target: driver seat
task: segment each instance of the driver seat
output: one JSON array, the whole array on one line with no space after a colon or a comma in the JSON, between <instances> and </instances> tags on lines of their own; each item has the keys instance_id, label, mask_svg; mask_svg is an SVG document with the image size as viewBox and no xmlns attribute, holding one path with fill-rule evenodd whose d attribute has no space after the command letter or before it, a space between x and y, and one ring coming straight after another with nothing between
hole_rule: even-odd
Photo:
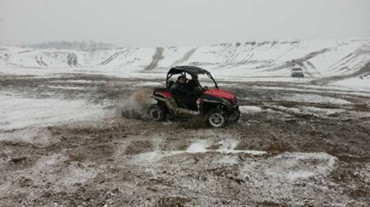
<instances>
[{"instance_id":1,"label":"driver seat","mask_svg":"<svg viewBox=\"0 0 370 207\"><path fill-rule=\"evenodd\" d=\"M176 103L176 107L186 108L185 104L183 102L180 98L181 97L176 96L178 95L174 93L172 86L174 85L174 80L173 82L172 80L168 82L168 89L170 92L172 96L172 100L173 98L175 105Z\"/></svg>"}]
</instances>

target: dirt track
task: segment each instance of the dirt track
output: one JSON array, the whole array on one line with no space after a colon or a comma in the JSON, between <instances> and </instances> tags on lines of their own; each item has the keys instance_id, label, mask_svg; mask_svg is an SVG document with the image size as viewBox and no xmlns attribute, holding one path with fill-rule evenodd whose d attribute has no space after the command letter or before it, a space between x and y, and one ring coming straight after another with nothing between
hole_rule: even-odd
<instances>
[{"instance_id":1,"label":"dirt track","mask_svg":"<svg viewBox=\"0 0 370 207\"><path fill-rule=\"evenodd\" d=\"M55 124L48 126L42 125L9 130L4 128L0 132L0 206L170 206L337 206L370 206L370 95L365 92L310 86L300 84L264 83L220 83L221 87L231 90L239 97L243 114L238 124L221 129L207 129L202 123L185 121L151 122L143 114L148 103L143 98L152 87L145 86L149 82L160 83L160 80L147 81L136 79L123 79L101 76L71 75L44 78L12 76L0 76L1 92L36 99L58 98L64 100L84 99L110 112L105 118ZM137 103L131 103L131 96Z\"/></svg>"}]
</instances>

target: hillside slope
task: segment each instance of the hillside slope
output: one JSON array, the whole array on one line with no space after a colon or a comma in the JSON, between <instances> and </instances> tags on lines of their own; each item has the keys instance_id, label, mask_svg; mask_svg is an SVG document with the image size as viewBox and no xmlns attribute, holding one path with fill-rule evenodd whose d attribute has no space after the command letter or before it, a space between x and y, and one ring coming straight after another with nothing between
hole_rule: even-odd
<instances>
[{"instance_id":1,"label":"hillside slope","mask_svg":"<svg viewBox=\"0 0 370 207\"><path fill-rule=\"evenodd\" d=\"M307 77L315 80L326 79L335 76L337 81L342 78L351 78L355 76L368 75L369 71L363 69L370 60L370 40L348 40L344 41L328 40L313 40L311 41L278 41L252 42L225 44L219 44L197 47L169 47L147 48L120 48L90 52L67 50L40 50L10 47L0 47L0 70L12 68L39 68L62 69L67 67L80 68L97 68L101 71L113 71L124 74L141 73L165 73L169 67L176 65L194 65L203 67L217 75L231 77L289 77L291 67L296 66L302 67ZM77 58L75 62L71 64L71 57Z\"/></svg>"}]
</instances>

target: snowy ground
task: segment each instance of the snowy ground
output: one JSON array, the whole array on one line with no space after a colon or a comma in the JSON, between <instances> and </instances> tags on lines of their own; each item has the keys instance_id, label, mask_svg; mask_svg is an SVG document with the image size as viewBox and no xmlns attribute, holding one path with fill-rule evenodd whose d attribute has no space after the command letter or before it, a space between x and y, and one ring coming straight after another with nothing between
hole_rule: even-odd
<instances>
[{"instance_id":1,"label":"snowy ground","mask_svg":"<svg viewBox=\"0 0 370 207\"><path fill-rule=\"evenodd\" d=\"M197 47L121 48L91 52L64 50L37 50L26 48L0 47L0 206L370 206L370 40L314 41L276 41L235 43ZM146 112L153 100L148 99L154 87L163 85L166 72L172 65L197 65L209 70L219 82L219 86L236 94L240 103L241 118L237 124L220 129L208 129L200 120L153 122L146 117ZM306 78L290 78L290 69L296 65L303 69ZM75 54L78 60L77 65L67 65L68 54Z\"/></svg>"},{"instance_id":2,"label":"snowy ground","mask_svg":"<svg viewBox=\"0 0 370 207\"><path fill-rule=\"evenodd\" d=\"M0 117L1 121L0 126L0 130L8 130L49 126L54 125L77 121L92 119L102 118L104 114L101 106L89 104L84 100L67 100L51 98L42 99L32 98L26 98L13 93L1 94L0 92L0 99L2 100L0 112ZM75 90L69 87L68 90ZM58 89L66 89L64 88L58 87Z\"/></svg>"},{"instance_id":3,"label":"snowy ground","mask_svg":"<svg viewBox=\"0 0 370 207\"><path fill-rule=\"evenodd\" d=\"M325 86L311 85L304 81L266 82L221 81L220 86L235 93L241 102L242 117L237 124L221 129L209 129L199 122L187 121L168 121L159 123L150 121L145 117L145 112L151 101L147 99L153 87L163 84L163 80L154 78L149 79L122 78L102 75L48 72L35 75L0 75L0 206L368 206L370 202L370 92L360 88L345 88L338 86Z\"/></svg>"}]
</instances>

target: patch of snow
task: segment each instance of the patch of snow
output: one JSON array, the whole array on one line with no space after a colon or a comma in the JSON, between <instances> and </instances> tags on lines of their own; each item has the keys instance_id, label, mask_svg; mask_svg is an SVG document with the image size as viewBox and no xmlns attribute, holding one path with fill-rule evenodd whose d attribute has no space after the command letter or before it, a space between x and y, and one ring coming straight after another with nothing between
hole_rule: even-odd
<instances>
[{"instance_id":1,"label":"patch of snow","mask_svg":"<svg viewBox=\"0 0 370 207\"><path fill-rule=\"evenodd\" d=\"M325 116L329 116L335 114L346 112L348 110L342 109L325 108L311 107L302 107L303 111L306 112L310 113L323 115Z\"/></svg>"},{"instance_id":2,"label":"patch of snow","mask_svg":"<svg viewBox=\"0 0 370 207\"><path fill-rule=\"evenodd\" d=\"M198 141L193 143L187 148L186 152L191 153L204 153L208 151L206 148L210 145L204 140L200 140Z\"/></svg>"},{"instance_id":3,"label":"patch of snow","mask_svg":"<svg viewBox=\"0 0 370 207\"><path fill-rule=\"evenodd\" d=\"M42 157L36 162L35 167L39 169L43 169L43 168L52 166L59 162L63 162L68 159L67 158L61 154L52 154L47 156Z\"/></svg>"},{"instance_id":4,"label":"patch of snow","mask_svg":"<svg viewBox=\"0 0 370 207\"><path fill-rule=\"evenodd\" d=\"M350 115L351 116L354 118L358 119L361 118L366 118L370 117L370 112L353 111L352 111L348 111L348 112Z\"/></svg>"},{"instance_id":5,"label":"patch of snow","mask_svg":"<svg viewBox=\"0 0 370 207\"><path fill-rule=\"evenodd\" d=\"M289 108L282 106L275 106L272 108L277 109L285 112L297 114L301 114L303 112L298 108Z\"/></svg>"},{"instance_id":6,"label":"patch of snow","mask_svg":"<svg viewBox=\"0 0 370 207\"><path fill-rule=\"evenodd\" d=\"M89 83L95 83L100 82L98 83L104 82L106 81L100 81L84 80L52 80L54 81L50 81L48 82L55 83L82 83L80 84Z\"/></svg>"},{"instance_id":7,"label":"patch of snow","mask_svg":"<svg viewBox=\"0 0 370 207\"><path fill-rule=\"evenodd\" d=\"M346 79L331 83L331 85L336 86L343 86L359 90L370 90L370 75L369 75L362 78L357 77L353 78L350 78Z\"/></svg>"},{"instance_id":8,"label":"patch of snow","mask_svg":"<svg viewBox=\"0 0 370 207\"><path fill-rule=\"evenodd\" d=\"M214 152L218 152L222 154L226 157L231 154L237 154L241 153L253 155L257 156L266 154L267 152L263 151L251 150L235 150L236 145L237 147L238 141L236 140L232 140L226 139L228 140L223 140L217 143L221 147L218 149L207 149L211 146L211 141L207 140L200 140L196 141L190 145L185 151L163 151L157 150L150 152L141 153L133 156L130 162L133 164L137 165L150 166L160 161L162 158L175 155L184 154L201 153ZM224 158L226 159L220 162L226 161L224 162L229 164L228 158Z\"/></svg>"},{"instance_id":9,"label":"patch of snow","mask_svg":"<svg viewBox=\"0 0 370 207\"><path fill-rule=\"evenodd\" d=\"M281 111L285 113L289 113L306 115L310 115L318 117L329 118L329 116L331 116L335 114L344 113L348 111L345 109L339 109L327 108L309 107L301 106L297 108L294 108L290 107L290 108L282 106L270 106L273 108Z\"/></svg>"},{"instance_id":10,"label":"patch of snow","mask_svg":"<svg viewBox=\"0 0 370 207\"><path fill-rule=\"evenodd\" d=\"M356 91L356 89L351 89L347 87L346 88L340 87L317 86L311 85L300 85L300 86L296 88L288 87L282 87L262 86L252 86L252 88L258 89L269 90L288 91L294 91L308 93L310 92L315 93L326 93L329 91L334 94L357 95L356 96L360 95L361 96L370 96L369 92L359 90L359 87ZM307 88L311 88L312 89L307 89Z\"/></svg>"},{"instance_id":11,"label":"patch of snow","mask_svg":"<svg viewBox=\"0 0 370 207\"><path fill-rule=\"evenodd\" d=\"M141 153L134 156L132 162L136 165L151 165L156 162L160 161L164 157L171 156L180 154L197 153L218 152L222 154L234 154L243 153L253 155L262 155L267 153L265 151L249 150L235 150L236 146L237 146L238 142L237 140L232 140L226 139L228 140L223 140L217 143L221 147L218 149L208 149L212 143L208 140L199 140L193 143L184 151L163 151L157 150L150 152Z\"/></svg>"},{"instance_id":12,"label":"patch of snow","mask_svg":"<svg viewBox=\"0 0 370 207\"><path fill-rule=\"evenodd\" d=\"M220 141L221 146L219 150L222 151L227 151L234 150L238 144L239 142L236 140L231 139L228 139Z\"/></svg>"},{"instance_id":13,"label":"patch of snow","mask_svg":"<svg viewBox=\"0 0 370 207\"><path fill-rule=\"evenodd\" d=\"M244 114L253 113L258 113L262 112L262 108L257 106L240 106L239 108L241 113L246 113Z\"/></svg>"},{"instance_id":14,"label":"patch of snow","mask_svg":"<svg viewBox=\"0 0 370 207\"><path fill-rule=\"evenodd\" d=\"M41 157L33 167L23 170L29 174L32 172L32 174L38 174L43 175L37 177L38 179L33 181L42 184L46 184L45 181L53 181L59 184L57 186L63 186L67 188L73 188L75 183L84 183L95 176L98 173L94 170L92 170L87 167L82 166L78 166L76 163L72 164L67 167L61 167L60 163L62 163L68 159L67 157L60 154L52 154L47 156ZM60 169L58 173L58 168Z\"/></svg>"},{"instance_id":15,"label":"patch of snow","mask_svg":"<svg viewBox=\"0 0 370 207\"><path fill-rule=\"evenodd\" d=\"M49 144L52 140L49 139L53 136L51 136L49 131L38 128L33 128L29 129L23 129L12 131L1 133L0 134L0 141L22 142L26 142L36 144L41 144L46 145L44 144Z\"/></svg>"},{"instance_id":16,"label":"patch of snow","mask_svg":"<svg viewBox=\"0 0 370 207\"><path fill-rule=\"evenodd\" d=\"M235 156L223 156L222 158L218 160L218 163L225 165L235 165L239 163L239 161L237 157Z\"/></svg>"},{"instance_id":17,"label":"patch of snow","mask_svg":"<svg viewBox=\"0 0 370 207\"><path fill-rule=\"evenodd\" d=\"M102 105L95 105L88 103L84 100L76 100L46 99L42 99L26 98L12 94L0 93L0 99L2 100L0 103L0 130L8 130L39 126L42 127L69 122L80 121L90 119L102 118L106 115Z\"/></svg>"},{"instance_id":18,"label":"patch of snow","mask_svg":"<svg viewBox=\"0 0 370 207\"><path fill-rule=\"evenodd\" d=\"M64 174L62 179L61 184L67 186L73 186L73 184L80 183L84 183L88 181L90 179L94 178L97 173L95 171L87 169L82 169L78 167L70 167L62 174Z\"/></svg>"},{"instance_id":19,"label":"patch of snow","mask_svg":"<svg viewBox=\"0 0 370 207\"><path fill-rule=\"evenodd\" d=\"M163 156L163 154L161 152L157 151L152 151L154 152L149 152L141 153L135 156L133 163L137 165L152 165L154 163L159 161Z\"/></svg>"},{"instance_id":20,"label":"patch of snow","mask_svg":"<svg viewBox=\"0 0 370 207\"><path fill-rule=\"evenodd\" d=\"M219 152L224 154L239 153L244 153L254 155L262 155L266 153L265 151L249 150L235 150L236 146L237 146L238 142L237 140L227 139L219 142L218 144L221 145L219 149L206 149L210 147L210 143L205 140L200 140L193 143L187 148L186 152L189 153L198 153L215 152Z\"/></svg>"},{"instance_id":21,"label":"patch of snow","mask_svg":"<svg viewBox=\"0 0 370 207\"><path fill-rule=\"evenodd\" d=\"M152 86L161 86L165 85L163 83L155 82L142 82L140 83L132 85L135 87L139 87Z\"/></svg>"},{"instance_id":22,"label":"patch of snow","mask_svg":"<svg viewBox=\"0 0 370 207\"><path fill-rule=\"evenodd\" d=\"M52 89L56 89L71 90L86 90L86 88L84 87L80 87L64 86L52 86L48 85L47 87Z\"/></svg>"},{"instance_id":23,"label":"patch of snow","mask_svg":"<svg viewBox=\"0 0 370 207\"><path fill-rule=\"evenodd\" d=\"M6 178L1 177L0 179L4 179L5 180L0 180L0 194L3 196L9 193L9 189L11 189L13 185L14 184L10 181L7 181Z\"/></svg>"},{"instance_id":24,"label":"patch of snow","mask_svg":"<svg viewBox=\"0 0 370 207\"><path fill-rule=\"evenodd\" d=\"M351 104L351 102L341 99L324 96L313 94L293 94L291 95L282 97L283 100L286 101L302 102L309 103L316 103L331 104L346 105Z\"/></svg>"},{"instance_id":25,"label":"patch of snow","mask_svg":"<svg viewBox=\"0 0 370 207\"><path fill-rule=\"evenodd\" d=\"M239 84L233 83L218 83L218 87L219 86L223 87L222 86L228 87L232 86L233 87L237 86Z\"/></svg>"},{"instance_id":26,"label":"patch of snow","mask_svg":"<svg viewBox=\"0 0 370 207\"><path fill-rule=\"evenodd\" d=\"M236 147L239 142L236 140L231 139L222 140L222 141L218 143L221 144L221 147L215 151L227 154L229 154L244 153L254 155L262 155L267 153L265 151L249 150L235 150Z\"/></svg>"},{"instance_id":27,"label":"patch of snow","mask_svg":"<svg viewBox=\"0 0 370 207\"><path fill-rule=\"evenodd\" d=\"M285 153L269 158L265 160L260 160L257 162L250 160L245 162L244 168L240 169L247 174L252 174L256 175L261 172L261 176L268 176L270 181L275 180L281 182L291 182L298 179L307 179L311 177L315 177L326 176L334 169L337 158L333 156L329 155L325 153Z\"/></svg>"},{"instance_id":28,"label":"patch of snow","mask_svg":"<svg viewBox=\"0 0 370 207\"><path fill-rule=\"evenodd\" d=\"M327 195L321 195L320 192L327 187L327 178L336 166L337 158L325 153L307 153L294 152L290 153L285 153L266 158L246 158L243 165L240 169L241 177L246 177L253 187L249 193L250 198L260 199L268 197L270 201L274 201L278 202L279 200L289 198L293 203L301 199L306 195L313 195L317 196L317 199L325 199ZM313 187L317 182L322 183L322 189L319 189Z\"/></svg>"},{"instance_id":29,"label":"patch of snow","mask_svg":"<svg viewBox=\"0 0 370 207\"><path fill-rule=\"evenodd\" d=\"M18 183L21 178L26 178L31 180L33 185L42 186L46 187L47 186L52 186L54 191L58 192L63 191L74 191L79 187L74 184L80 183L81 184L87 182L98 174L98 171L92 169L76 163L72 163L66 167L63 163L69 158L61 154L51 154L49 155L43 156L31 167L20 170L18 170L11 174L7 174L6 178L6 182L0 185L0 192L4 194L8 193L11 188L14 188L14 183L17 182ZM35 196L30 194L29 197ZM13 185L9 185L9 183L13 183Z\"/></svg>"}]
</instances>

